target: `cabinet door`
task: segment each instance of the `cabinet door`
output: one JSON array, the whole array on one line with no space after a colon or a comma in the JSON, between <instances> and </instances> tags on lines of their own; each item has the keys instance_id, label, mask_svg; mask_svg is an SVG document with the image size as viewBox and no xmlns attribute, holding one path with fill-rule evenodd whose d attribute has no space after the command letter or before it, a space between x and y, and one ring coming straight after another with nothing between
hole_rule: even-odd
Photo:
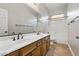
<instances>
[{"instance_id":1,"label":"cabinet door","mask_svg":"<svg viewBox=\"0 0 79 59\"><path fill-rule=\"evenodd\" d=\"M38 47L32 52L32 56L40 56L41 54L41 46Z\"/></svg>"},{"instance_id":2,"label":"cabinet door","mask_svg":"<svg viewBox=\"0 0 79 59\"><path fill-rule=\"evenodd\" d=\"M46 43L44 43L43 46L43 55L45 55L47 51L46 47Z\"/></svg>"},{"instance_id":3,"label":"cabinet door","mask_svg":"<svg viewBox=\"0 0 79 59\"><path fill-rule=\"evenodd\" d=\"M50 46L50 37L48 35L46 43L47 45L46 46L47 51L48 50Z\"/></svg>"},{"instance_id":4,"label":"cabinet door","mask_svg":"<svg viewBox=\"0 0 79 59\"><path fill-rule=\"evenodd\" d=\"M5 56L19 56L19 50L17 50L15 51L10 53Z\"/></svg>"},{"instance_id":5,"label":"cabinet door","mask_svg":"<svg viewBox=\"0 0 79 59\"><path fill-rule=\"evenodd\" d=\"M20 49L20 54L21 56L25 56L29 54L31 52L36 48L36 42L35 42L31 44L29 44L29 45L24 47Z\"/></svg>"},{"instance_id":6,"label":"cabinet door","mask_svg":"<svg viewBox=\"0 0 79 59\"><path fill-rule=\"evenodd\" d=\"M42 55L45 55L46 53L46 49L47 51L46 46L46 41L44 37L42 44Z\"/></svg>"}]
</instances>

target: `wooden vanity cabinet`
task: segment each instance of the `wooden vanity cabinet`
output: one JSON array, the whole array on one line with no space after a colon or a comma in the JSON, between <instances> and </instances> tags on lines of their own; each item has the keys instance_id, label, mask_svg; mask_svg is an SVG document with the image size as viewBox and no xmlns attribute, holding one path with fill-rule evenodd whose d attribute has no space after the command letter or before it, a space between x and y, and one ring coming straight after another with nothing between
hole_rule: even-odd
<instances>
[{"instance_id":1,"label":"wooden vanity cabinet","mask_svg":"<svg viewBox=\"0 0 79 59\"><path fill-rule=\"evenodd\" d=\"M19 49L6 55L7 56L42 56L46 55L47 52L50 46L50 36L46 36L46 37L40 39L30 44Z\"/></svg>"}]
</instances>

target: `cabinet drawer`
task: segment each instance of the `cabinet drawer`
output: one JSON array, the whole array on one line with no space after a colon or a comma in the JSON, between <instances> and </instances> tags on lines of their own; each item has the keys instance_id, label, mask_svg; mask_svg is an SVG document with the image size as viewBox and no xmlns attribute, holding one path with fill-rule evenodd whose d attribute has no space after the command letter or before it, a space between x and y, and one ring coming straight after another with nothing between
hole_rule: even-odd
<instances>
[{"instance_id":1,"label":"cabinet drawer","mask_svg":"<svg viewBox=\"0 0 79 59\"><path fill-rule=\"evenodd\" d=\"M46 40L50 39L48 38L50 37L46 37Z\"/></svg>"},{"instance_id":2,"label":"cabinet drawer","mask_svg":"<svg viewBox=\"0 0 79 59\"><path fill-rule=\"evenodd\" d=\"M50 40L50 36L48 36L45 38Z\"/></svg>"},{"instance_id":3,"label":"cabinet drawer","mask_svg":"<svg viewBox=\"0 0 79 59\"><path fill-rule=\"evenodd\" d=\"M46 43L46 38L45 38L41 41L44 43Z\"/></svg>"},{"instance_id":4,"label":"cabinet drawer","mask_svg":"<svg viewBox=\"0 0 79 59\"><path fill-rule=\"evenodd\" d=\"M50 39L47 39L47 42L50 42Z\"/></svg>"},{"instance_id":5,"label":"cabinet drawer","mask_svg":"<svg viewBox=\"0 0 79 59\"><path fill-rule=\"evenodd\" d=\"M33 50L36 48L36 42L35 42L31 44L29 44L29 45L24 47L20 49L20 55L26 56L27 55Z\"/></svg>"},{"instance_id":6,"label":"cabinet drawer","mask_svg":"<svg viewBox=\"0 0 79 59\"><path fill-rule=\"evenodd\" d=\"M42 41L40 40L37 41L37 46L40 46L42 43Z\"/></svg>"}]
</instances>

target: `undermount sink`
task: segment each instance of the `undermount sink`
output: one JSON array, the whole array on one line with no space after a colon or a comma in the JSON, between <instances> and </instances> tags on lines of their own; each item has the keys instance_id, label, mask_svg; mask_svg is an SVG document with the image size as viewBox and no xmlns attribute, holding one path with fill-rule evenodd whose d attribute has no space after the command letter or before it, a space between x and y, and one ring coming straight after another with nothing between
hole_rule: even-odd
<instances>
[{"instance_id":1,"label":"undermount sink","mask_svg":"<svg viewBox=\"0 0 79 59\"><path fill-rule=\"evenodd\" d=\"M17 37L13 36L9 38L11 39L8 39L0 41L0 47L6 47L6 46L10 47L8 46L13 47L11 46L16 45L29 42L35 39L40 37L40 35L32 34L31 35L27 35L29 36L25 35L24 34L23 39L18 39L17 41ZM15 41L13 41L13 37L15 37Z\"/></svg>"},{"instance_id":2,"label":"undermount sink","mask_svg":"<svg viewBox=\"0 0 79 59\"><path fill-rule=\"evenodd\" d=\"M15 41L14 42L12 38L13 36L9 39L1 41L0 42L0 47L7 46L8 45L12 45L13 43L13 45L17 43L20 44L26 41L27 42L32 40L41 35L32 34L29 36L25 35L24 34L23 39L18 39L17 41L17 37L15 37Z\"/></svg>"}]
</instances>

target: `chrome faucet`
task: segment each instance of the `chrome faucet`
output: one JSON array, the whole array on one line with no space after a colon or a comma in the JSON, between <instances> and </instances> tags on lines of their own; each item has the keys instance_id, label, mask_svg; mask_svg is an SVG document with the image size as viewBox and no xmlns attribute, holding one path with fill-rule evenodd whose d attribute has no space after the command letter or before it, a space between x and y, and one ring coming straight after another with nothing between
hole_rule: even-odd
<instances>
[{"instance_id":1,"label":"chrome faucet","mask_svg":"<svg viewBox=\"0 0 79 59\"><path fill-rule=\"evenodd\" d=\"M14 36L13 39L14 42L16 40Z\"/></svg>"},{"instance_id":2,"label":"chrome faucet","mask_svg":"<svg viewBox=\"0 0 79 59\"><path fill-rule=\"evenodd\" d=\"M12 39L14 42L16 40L14 36L9 39Z\"/></svg>"},{"instance_id":3,"label":"chrome faucet","mask_svg":"<svg viewBox=\"0 0 79 59\"><path fill-rule=\"evenodd\" d=\"M17 40L20 39L20 35L21 35L21 39L23 39L22 33L18 33Z\"/></svg>"},{"instance_id":4,"label":"chrome faucet","mask_svg":"<svg viewBox=\"0 0 79 59\"><path fill-rule=\"evenodd\" d=\"M38 31L37 34L38 36L40 33L40 31Z\"/></svg>"}]
</instances>

